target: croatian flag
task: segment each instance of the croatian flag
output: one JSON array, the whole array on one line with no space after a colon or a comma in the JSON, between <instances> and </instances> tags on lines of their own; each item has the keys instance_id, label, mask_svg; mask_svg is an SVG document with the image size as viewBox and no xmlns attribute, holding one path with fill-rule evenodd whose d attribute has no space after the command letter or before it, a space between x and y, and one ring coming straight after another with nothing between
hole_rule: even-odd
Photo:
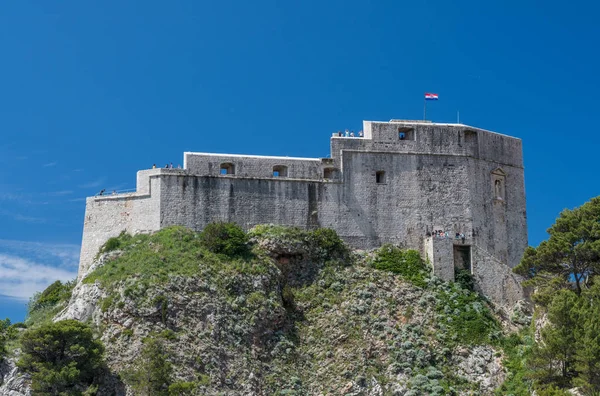
<instances>
[{"instance_id":1,"label":"croatian flag","mask_svg":"<svg viewBox=\"0 0 600 396\"><path fill-rule=\"evenodd\" d=\"M438 100L438 94L430 93L425 93L425 100Z\"/></svg>"}]
</instances>

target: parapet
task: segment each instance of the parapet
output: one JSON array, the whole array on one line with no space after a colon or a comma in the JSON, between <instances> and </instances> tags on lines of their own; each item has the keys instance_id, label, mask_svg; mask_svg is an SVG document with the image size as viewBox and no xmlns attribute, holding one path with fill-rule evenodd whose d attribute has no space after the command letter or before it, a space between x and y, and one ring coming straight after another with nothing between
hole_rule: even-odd
<instances>
[{"instance_id":1,"label":"parapet","mask_svg":"<svg viewBox=\"0 0 600 396\"><path fill-rule=\"evenodd\" d=\"M447 123L434 123L430 121L405 120L393 119L388 122L382 121L363 121L363 137L332 136L331 141L331 157L339 160L342 151L346 150L372 152L391 152L396 153L446 155L466 156L499 163L507 166L523 167L521 139L474 127L463 124Z\"/></svg>"}]
</instances>

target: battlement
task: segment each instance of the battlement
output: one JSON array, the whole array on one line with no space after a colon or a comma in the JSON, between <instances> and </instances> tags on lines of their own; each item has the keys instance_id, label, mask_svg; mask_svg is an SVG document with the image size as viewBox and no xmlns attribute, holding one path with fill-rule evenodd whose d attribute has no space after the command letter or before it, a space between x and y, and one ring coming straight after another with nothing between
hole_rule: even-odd
<instances>
[{"instance_id":1,"label":"battlement","mask_svg":"<svg viewBox=\"0 0 600 396\"><path fill-rule=\"evenodd\" d=\"M465 125L394 119L388 122L363 121L363 136L331 136L330 141L331 154L329 158L311 158L184 152L184 169L151 169L138 171L136 192L92 197L87 200L79 276L84 274L104 241L124 230L131 233L154 231L172 225L183 225L199 231L214 221L236 222L246 229L258 224L270 223L305 228L326 227L334 229L349 244L358 248L373 248L387 242L418 250L429 257L435 273L444 278L452 279L457 269L470 269L484 294L498 302L514 301L520 297L518 284L509 270L519 262L527 243L522 143L520 139ZM442 240L434 235L451 236Z\"/></svg>"}]
</instances>

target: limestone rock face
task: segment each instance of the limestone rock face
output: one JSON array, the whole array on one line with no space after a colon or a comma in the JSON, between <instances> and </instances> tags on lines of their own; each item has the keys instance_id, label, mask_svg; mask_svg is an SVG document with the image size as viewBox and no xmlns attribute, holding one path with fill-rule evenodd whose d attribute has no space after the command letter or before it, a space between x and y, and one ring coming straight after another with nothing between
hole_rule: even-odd
<instances>
[{"instance_id":1,"label":"limestone rock face","mask_svg":"<svg viewBox=\"0 0 600 396\"><path fill-rule=\"evenodd\" d=\"M96 310L99 301L105 294L100 288L98 284L84 284L80 282L75 287L68 305L59 313L55 316L54 321L73 319L84 322L91 320Z\"/></svg>"},{"instance_id":2,"label":"limestone rock face","mask_svg":"<svg viewBox=\"0 0 600 396\"><path fill-rule=\"evenodd\" d=\"M0 396L28 396L32 394L29 387L29 376L19 371L15 364L14 360L7 359L0 362Z\"/></svg>"},{"instance_id":3,"label":"limestone rock face","mask_svg":"<svg viewBox=\"0 0 600 396\"><path fill-rule=\"evenodd\" d=\"M505 378L505 374L503 369L501 356L495 356L496 351L491 346L477 346L470 350L466 349L461 349L457 350L454 358L458 373L465 378L480 385L480 390L486 393L493 393L494 389L501 385Z\"/></svg>"}]
</instances>

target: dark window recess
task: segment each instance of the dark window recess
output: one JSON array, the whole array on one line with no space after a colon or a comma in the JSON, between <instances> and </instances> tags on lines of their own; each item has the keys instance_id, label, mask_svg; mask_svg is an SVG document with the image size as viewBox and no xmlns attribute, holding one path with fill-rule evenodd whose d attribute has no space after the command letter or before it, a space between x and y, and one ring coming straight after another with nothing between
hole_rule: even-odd
<instances>
[{"instance_id":1,"label":"dark window recess","mask_svg":"<svg viewBox=\"0 0 600 396\"><path fill-rule=\"evenodd\" d=\"M323 178L326 179L336 179L337 177L337 169L335 168L330 167L328 168L324 168L323 171Z\"/></svg>"},{"instance_id":2,"label":"dark window recess","mask_svg":"<svg viewBox=\"0 0 600 396\"><path fill-rule=\"evenodd\" d=\"M386 182L385 171L377 171L376 174L376 183L381 184L387 183Z\"/></svg>"},{"instance_id":3,"label":"dark window recess","mask_svg":"<svg viewBox=\"0 0 600 396\"><path fill-rule=\"evenodd\" d=\"M225 175L231 175L235 174L235 168L234 164L230 163L222 163L220 166L220 174Z\"/></svg>"},{"instance_id":4,"label":"dark window recess","mask_svg":"<svg viewBox=\"0 0 600 396\"><path fill-rule=\"evenodd\" d=\"M401 140L415 140L414 130L413 128L405 127L399 127L398 130L398 139Z\"/></svg>"},{"instance_id":5,"label":"dark window recess","mask_svg":"<svg viewBox=\"0 0 600 396\"><path fill-rule=\"evenodd\" d=\"M273 167L273 176L276 177L287 177L288 175L288 166L278 165Z\"/></svg>"}]
</instances>

